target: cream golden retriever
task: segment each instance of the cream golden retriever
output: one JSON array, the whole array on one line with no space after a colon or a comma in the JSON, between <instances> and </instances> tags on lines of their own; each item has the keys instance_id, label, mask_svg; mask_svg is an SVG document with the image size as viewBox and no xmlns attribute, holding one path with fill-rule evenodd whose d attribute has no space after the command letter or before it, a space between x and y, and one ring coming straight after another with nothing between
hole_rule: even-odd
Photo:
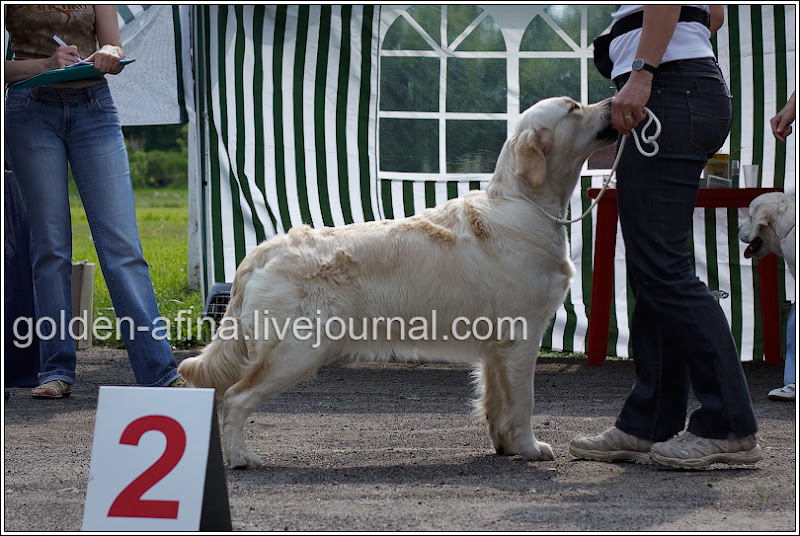
<instances>
[{"instance_id":1,"label":"cream golden retriever","mask_svg":"<svg viewBox=\"0 0 800 536\"><path fill-rule=\"evenodd\" d=\"M744 253L744 257L759 259L770 253L774 253L783 257L793 278L795 278L795 225L796 221L795 202L795 197L779 192L770 192L757 197L750 203L749 210L750 219L742 224L738 230L740 240L748 245Z\"/></svg>"},{"instance_id":2,"label":"cream golden retriever","mask_svg":"<svg viewBox=\"0 0 800 536\"><path fill-rule=\"evenodd\" d=\"M475 364L478 396L476 407L498 454L518 454L527 460L553 460L551 446L536 439L531 426L534 370L541 338L557 308L562 304L573 274L565 228L542 213L563 214L579 177L582 164L593 152L611 144L617 137L610 125L610 99L588 107L566 97L539 101L521 115L515 133L504 144L493 176L484 191L473 191L409 218L318 229L302 226L262 243L245 257L236 271L228 307L212 342L198 356L182 360L178 371L194 386L216 388L217 400L223 402L221 434L224 455L229 467L257 467L261 459L245 447L243 426L259 403L288 389L341 356L428 358ZM421 328L420 319L430 319L434 310L438 326L460 326L453 336L402 337L401 323ZM488 338L488 320L469 337L463 339L469 319L514 319ZM309 329L295 330L299 318L305 328L338 318L334 336L311 336ZM339 336L342 326L356 318L357 335ZM380 328L362 336L363 318Z\"/></svg>"}]
</instances>

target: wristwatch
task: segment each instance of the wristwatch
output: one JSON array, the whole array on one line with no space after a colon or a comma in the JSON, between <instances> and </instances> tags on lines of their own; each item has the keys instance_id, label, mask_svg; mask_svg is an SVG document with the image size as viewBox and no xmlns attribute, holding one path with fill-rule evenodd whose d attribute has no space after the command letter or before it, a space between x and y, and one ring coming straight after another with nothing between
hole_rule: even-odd
<instances>
[{"instance_id":1,"label":"wristwatch","mask_svg":"<svg viewBox=\"0 0 800 536\"><path fill-rule=\"evenodd\" d=\"M658 72L658 69L655 67L646 63L643 59L639 58L633 62L632 67L633 70L640 71L643 69L650 72L654 74Z\"/></svg>"}]
</instances>

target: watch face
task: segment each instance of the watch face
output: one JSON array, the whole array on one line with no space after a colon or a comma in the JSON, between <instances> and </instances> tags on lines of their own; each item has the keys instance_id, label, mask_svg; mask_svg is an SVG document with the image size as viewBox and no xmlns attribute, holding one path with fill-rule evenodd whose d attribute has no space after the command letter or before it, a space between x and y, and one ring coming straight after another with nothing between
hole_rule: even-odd
<instances>
[{"instance_id":1,"label":"watch face","mask_svg":"<svg viewBox=\"0 0 800 536\"><path fill-rule=\"evenodd\" d=\"M633 64L633 68L637 70L641 70L643 68L644 64L644 60L642 59L636 59Z\"/></svg>"}]
</instances>

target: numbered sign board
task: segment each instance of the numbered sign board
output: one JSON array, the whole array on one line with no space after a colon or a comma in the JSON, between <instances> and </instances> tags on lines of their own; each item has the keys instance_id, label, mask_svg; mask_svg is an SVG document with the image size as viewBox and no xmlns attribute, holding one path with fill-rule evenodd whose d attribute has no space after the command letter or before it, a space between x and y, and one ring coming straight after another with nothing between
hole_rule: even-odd
<instances>
[{"instance_id":1,"label":"numbered sign board","mask_svg":"<svg viewBox=\"0 0 800 536\"><path fill-rule=\"evenodd\" d=\"M200 521L215 391L211 389L182 389L135 387L104 387L100 388L89 478L82 529L86 531L198 531Z\"/></svg>"}]
</instances>

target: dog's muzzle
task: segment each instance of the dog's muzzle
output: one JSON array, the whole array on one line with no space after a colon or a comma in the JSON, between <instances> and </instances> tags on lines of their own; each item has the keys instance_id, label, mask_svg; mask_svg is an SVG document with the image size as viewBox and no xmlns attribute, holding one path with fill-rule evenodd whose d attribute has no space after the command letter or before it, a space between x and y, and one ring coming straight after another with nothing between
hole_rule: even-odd
<instances>
[{"instance_id":1,"label":"dog's muzzle","mask_svg":"<svg viewBox=\"0 0 800 536\"><path fill-rule=\"evenodd\" d=\"M613 127L611 121L611 114L613 99L609 98L598 104L603 105L605 113L603 118L607 126L597 134L597 138L605 141L610 140L616 140L618 133Z\"/></svg>"},{"instance_id":2,"label":"dog's muzzle","mask_svg":"<svg viewBox=\"0 0 800 536\"><path fill-rule=\"evenodd\" d=\"M610 122L609 122L608 126L597 134L597 138L603 140L611 141L617 139L618 133L612 126Z\"/></svg>"},{"instance_id":3,"label":"dog's muzzle","mask_svg":"<svg viewBox=\"0 0 800 536\"><path fill-rule=\"evenodd\" d=\"M597 139L605 141L616 140L618 133L613 127L611 121L611 115L613 103L613 98L608 98L595 104L594 106L601 107L603 111L603 120L605 124L605 128L598 132L596 136Z\"/></svg>"},{"instance_id":4,"label":"dog's muzzle","mask_svg":"<svg viewBox=\"0 0 800 536\"><path fill-rule=\"evenodd\" d=\"M744 252L744 258L751 258L758 255L760 249L763 243L762 239L760 237L756 237L748 245Z\"/></svg>"}]
</instances>

